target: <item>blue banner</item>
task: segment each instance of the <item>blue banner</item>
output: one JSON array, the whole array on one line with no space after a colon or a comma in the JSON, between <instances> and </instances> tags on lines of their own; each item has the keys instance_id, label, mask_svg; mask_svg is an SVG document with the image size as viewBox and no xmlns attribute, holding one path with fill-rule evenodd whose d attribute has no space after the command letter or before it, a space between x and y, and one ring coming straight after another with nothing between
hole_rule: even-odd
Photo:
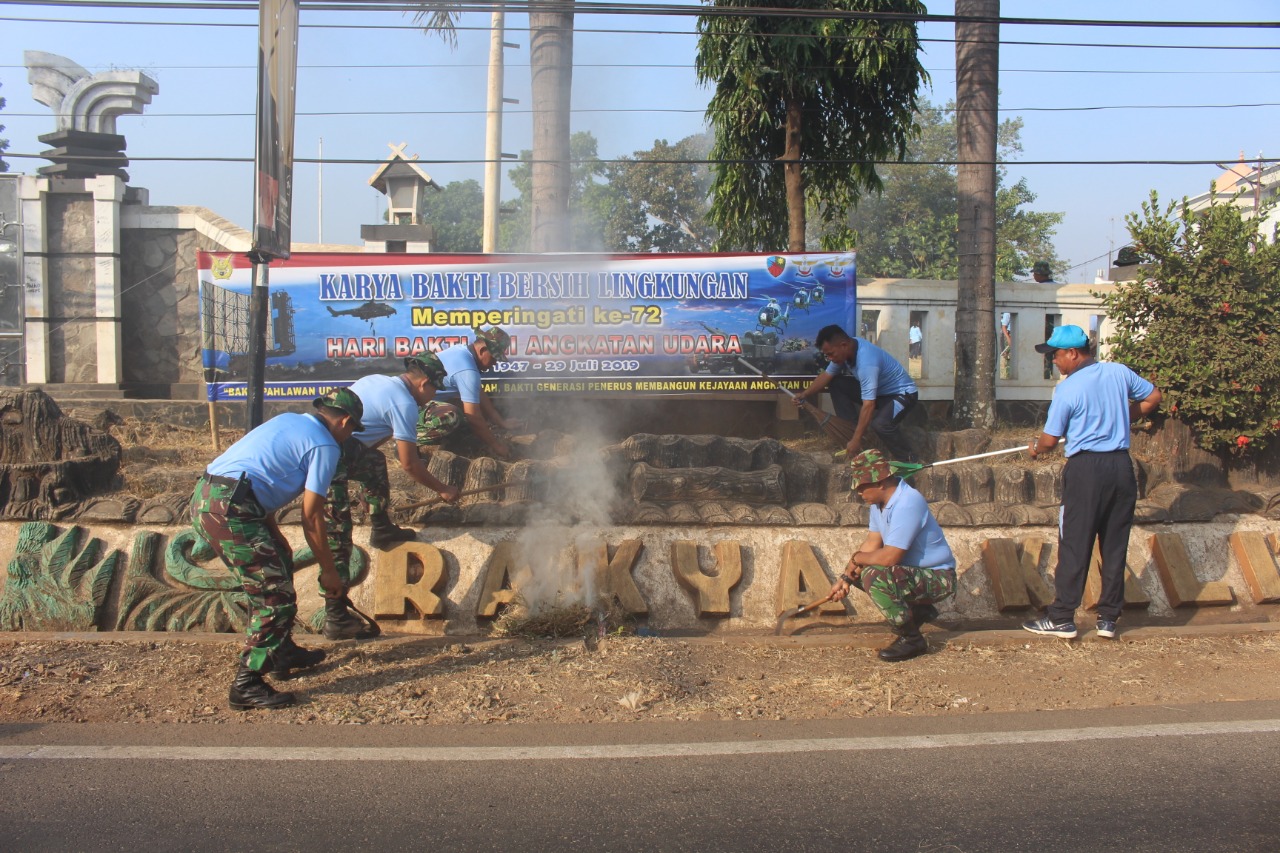
<instances>
[{"instance_id":1,"label":"blue banner","mask_svg":"<svg viewBox=\"0 0 1280 853\"><path fill-rule=\"evenodd\" d=\"M740 359L798 389L823 366L813 344L818 329L834 323L856 333L856 266L853 252L774 255L505 256L501 255L303 254L272 263L265 397L303 400L371 373L399 373L405 356L471 343L476 328L498 325L514 338L508 357L485 376L485 389L494 394L643 394L771 391L774 385L757 377ZM210 399L242 399L247 378L250 266L245 255L199 254L203 358Z\"/></svg>"}]
</instances>

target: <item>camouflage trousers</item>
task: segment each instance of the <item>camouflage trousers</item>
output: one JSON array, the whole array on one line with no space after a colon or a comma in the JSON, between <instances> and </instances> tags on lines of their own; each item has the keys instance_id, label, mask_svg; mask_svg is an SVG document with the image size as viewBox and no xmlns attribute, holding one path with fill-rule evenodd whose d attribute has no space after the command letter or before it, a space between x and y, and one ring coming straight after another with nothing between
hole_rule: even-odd
<instances>
[{"instance_id":1,"label":"camouflage trousers","mask_svg":"<svg viewBox=\"0 0 1280 853\"><path fill-rule=\"evenodd\" d=\"M911 605L935 603L953 595L955 586L955 570L936 570L899 565L890 567L884 566L869 566L862 571L862 586L893 628L901 628L910 618Z\"/></svg>"},{"instance_id":2,"label":"camouflage trousers","mask_svg":"<svg viewBox=\"0 0 1280 853\"><path fill-rule=\"evenodd\" d=\"M371 448L354 438L349 438L342 446L340 458L329 488L325 509L327 540L338 574L349 588L352 582L350 565L353 547L352 536L353 527L349 483L354 481L362 485L370 514L386 513L389 507L390 489L386 457L380 448Z\"/></svg>"},{"instance_id":3,"label":"camouflage trousers","mask_svg":"<svg viewBox=\"0 0 1280 853\"><path fill-rule=\"evenodd\" d=\"M196 488L188 511L196 533L206 540L240 582L249 601L249 622L241 662L250 669L261 672L270 653L281 645L290 635L297 606L292 576L294 570L292 550L288 543L276 538L266 521L267 514L245 483L239 487L226 482L213 482L202 476Z\"/></svg>"},{"instance_id":4,"label":"camouflage trousers","mask_svg":"<svg viewBox=\"0 0 1280 853\"><path fill-rule=\"evenodd\" d=\"M462 425L463 419L459 407L440 401L432 400L420 408L417 430L417 445L422 446L439 446Z\"/></svg>"}]
</instances>

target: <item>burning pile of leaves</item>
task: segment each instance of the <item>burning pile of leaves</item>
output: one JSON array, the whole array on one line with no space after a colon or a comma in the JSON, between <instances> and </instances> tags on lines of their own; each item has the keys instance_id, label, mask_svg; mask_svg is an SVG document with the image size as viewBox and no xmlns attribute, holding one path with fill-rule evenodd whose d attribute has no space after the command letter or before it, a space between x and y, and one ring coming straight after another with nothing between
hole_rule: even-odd
<instances>
[{"instance_id":1,"label":"burning pile of leaves","mask_svg":"<svg viewBox=\"0 0 1280 853\"><path fill-rule=\"evenodd\" d=\"M616 599L601 600L594 610L579 602L565 602L558 598L552 603L533 607L522 597L518 595L494 622L494 635L527 638L563 638L628 632L634 622L619 606Z\"/></svg>"}]
</instances>

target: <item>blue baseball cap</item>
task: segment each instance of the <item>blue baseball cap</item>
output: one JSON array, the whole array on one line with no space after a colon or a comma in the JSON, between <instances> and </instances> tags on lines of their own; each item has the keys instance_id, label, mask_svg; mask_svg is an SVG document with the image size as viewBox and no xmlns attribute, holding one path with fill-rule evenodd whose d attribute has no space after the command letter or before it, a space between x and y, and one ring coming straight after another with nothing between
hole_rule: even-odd
<instances>
[{"instance_id":1,"label":"blue baseball cap","mask_svg":"<svg viewBox=\"0 0 1280 853\"><path fill-rule=\"evenodd\" d=\"M1088 337L1081 327L1074 325L1064 325L1056 328L1046 342L1035 346L1037 352L1046 354L1059 349L1087 348L1090 342Z\"/></svg>"}]
</instances>

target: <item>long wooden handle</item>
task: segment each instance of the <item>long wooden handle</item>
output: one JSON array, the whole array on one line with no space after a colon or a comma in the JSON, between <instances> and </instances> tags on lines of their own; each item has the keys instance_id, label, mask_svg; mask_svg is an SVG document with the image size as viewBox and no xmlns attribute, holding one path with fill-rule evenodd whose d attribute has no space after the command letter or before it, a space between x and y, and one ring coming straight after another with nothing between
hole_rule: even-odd
<instances>
[{"instance_id":1,"label":"long wooden handle","mask_svg":"<svg viewBox=\"0 0 1280 853\"><path fill-rule=\"evenodd\" d=\"M1028 450L1028 446L1021 446L1002 450L986 452L969 456L935 462L925 467L937 467L984 458L1015 453L1024 452Z\"/></svg>"},{"instance_id":2,"label":"long wooden handle","mask_svg":"<svg viewBox=\"0 0 1280 853\"><path fill-rule=\"evenodd\" d=\"M744 358L739 357L738 361L752 371L766 380L771 382L780 390L790 397L794 399L796 394L783 386L780 382L759 369Z\"/></svg>"},{"instance_id":3,"label":"long wooden handle","mask_svg":"<svg viewBox=\"0 0 1280 853\"><path fill-rule=\"evenodd\" d=\"M459 493L458 498L495 491L518 485L525 485L521 482L505 482L463 491ZM409 510L444 502L444 498L439 496L393 508L397 510Z\"/></svg>"}]
</instances>

